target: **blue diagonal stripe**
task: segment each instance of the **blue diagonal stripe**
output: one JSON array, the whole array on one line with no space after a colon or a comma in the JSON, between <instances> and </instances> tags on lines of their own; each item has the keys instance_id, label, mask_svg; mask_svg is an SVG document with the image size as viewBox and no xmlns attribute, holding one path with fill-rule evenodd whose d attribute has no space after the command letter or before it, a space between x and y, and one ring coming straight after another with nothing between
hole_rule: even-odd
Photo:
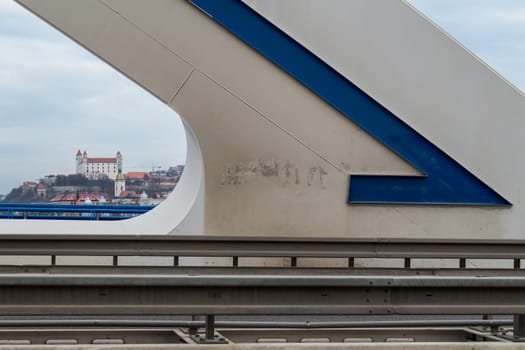
<instances>
[{"instance_id":1,"label":"blue diagonal stripe","mask_svg":"<svg viewBox=\"0 0 525 350\"><path fill-rule=\"evenodd\" d=\"M422 172L425 176L381 176L357 175L351 176L348 203L413 204L502 206L507 206L511 204L454 160L355 85L277 27L239 0L190 0L193 4L206 13L214 20L303 84L406 161Z\"/></svg>"}]
</instances>

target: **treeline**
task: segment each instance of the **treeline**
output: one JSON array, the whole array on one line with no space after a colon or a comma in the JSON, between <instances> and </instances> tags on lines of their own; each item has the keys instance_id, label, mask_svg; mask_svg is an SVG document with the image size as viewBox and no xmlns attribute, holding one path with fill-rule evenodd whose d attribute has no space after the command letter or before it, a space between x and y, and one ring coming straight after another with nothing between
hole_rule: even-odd
<instances>
[{"instance_id":1,"label":"treeline","mask_svg":"<svg viewBox=\"0 0 525 350\"><path fill-rule=\"evenodd\" d=\"M29 203L39 199L35 188L27 188L23 186L19 186L19 187L12 189L8 195L4 198L4 202L27 203Z\"/></svg>"},{"instance_id":2,"label":"treeline","mask_svg":"<svg viewBox=\"0 0 525 350\"><path fill-rule=\"evenodd\" d=\"M64 193L63 186L76 187L76 193L81 191L86 192L103 193L106 195L113 196L114 190L114 181L108 178L107 176L92 180L80 174L72 174L70 175L60 175L54 176L52 183L47 182L46 191L46 195L43 197L38 195L37 188L36 186L30 186L22 185L11 190L4 199L3 202L20 203L27 203L36 202L49 199L59 193ZM71 193L72 189L65 190L65 191Z\"/></svg>"},{"instance_id":3,"label":"treeline","mask_svg":"<svg viewBox=\"0 0 525 350\"><path fill-rule=\"evenodd\" d=\"M105 188L109 186L113 186L113 181L106 176L91 180L81 174L72 174L68 175L56 175L53 182L53 186L77 186L90 187L97 186L103 188Z\"/></svg>"}]
</instances>

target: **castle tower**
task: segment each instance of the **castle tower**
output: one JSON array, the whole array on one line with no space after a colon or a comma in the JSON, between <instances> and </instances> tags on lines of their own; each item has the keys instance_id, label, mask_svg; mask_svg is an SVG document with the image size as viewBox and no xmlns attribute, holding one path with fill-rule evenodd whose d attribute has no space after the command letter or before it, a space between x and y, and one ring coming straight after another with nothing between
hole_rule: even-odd
<instances>
[{"instance_id":1,"label":"castle tower","mask_svg":"<svg viewBox=\"0 0 525 350\"><path fill-rule=\"evenodd\" d=\"M81 174L82 172L82 154L80 150L81 149L79 149L76 154L75 160L76 162L76 174Z\"/></svg>"},{"instance_id":2,"label":"castle tower","mask_svg":"<svg viewBox=\"0 0 525 350\"><path fill-rule=\"evenodd\" d=\"M76 168L76 172L77 174L81 174L85 176L87 176L86 169L87 171L88 156L86 151L82 152L79 149L76 154L75 158Z\"/></svg>"},{"instance_id":3,"label":"castle tower","mask_svg":"<svg viewBox=\"0 0 525 350\"><path fill-rule=\"evenodd\" d=\"M84 150L82 157L81 168L81 172L79 172L85 176L88 176L87 171L88 156L86 150Z\"/></svg>"}]
</instances>

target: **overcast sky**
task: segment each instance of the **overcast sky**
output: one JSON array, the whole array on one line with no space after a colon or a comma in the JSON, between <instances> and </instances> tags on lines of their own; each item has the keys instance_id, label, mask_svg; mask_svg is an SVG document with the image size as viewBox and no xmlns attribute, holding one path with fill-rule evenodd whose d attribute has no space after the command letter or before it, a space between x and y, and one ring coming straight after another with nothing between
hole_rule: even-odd
<instances>
[{"instance_id":1,"label":"overcast sky","mask_svg":"<svg viewBox=\"0 0 525 350\"><path fill-rule=\"evenodd\" d=\"M525 0L408 0L417 8L438 25L516 86L525 92Z\"/></svg>"},{"instance_id":2,"label":"overcast sky","mask_svg":"<svg viewBox=\"0 0 525 350\"><path fill-rule=\"evenodd\" d=\"M175 113L104 63L10 0L0 0L0 193L6 193L23 181L36 179L47 174L74 173L74 155L78 149L87 150L90 156L113 156L119 149L124 155L124 171L150 170L152 166L168 166L184 163L186 149L184 135L180 121ZM412 4L518 87L525 90L525 0L409 0Z\"/></svg>"},{"instance_id":3,"label":"overcast sky","mask_svg":"<svg viewBox=\"0 0 525 350\"><path fill-rule=\"evenodd\" d=\"M48 174L67 174L75 172L74 156L78 149L87 150L89 156L113 157L119 149L123 155L124 171L149 170L153 167L184 164L186 153L185 137L178 115L146 92L47 24L10 0L0 0L0 195L28 180L33 180Z\"/></svg>"}]
</instances>

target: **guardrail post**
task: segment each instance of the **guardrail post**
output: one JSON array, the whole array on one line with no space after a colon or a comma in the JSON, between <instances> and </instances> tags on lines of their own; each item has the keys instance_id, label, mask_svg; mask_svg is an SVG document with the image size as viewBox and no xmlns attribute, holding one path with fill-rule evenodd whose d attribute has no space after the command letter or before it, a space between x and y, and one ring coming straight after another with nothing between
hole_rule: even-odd
<instances>
[{"instance_id":1,"label":"guardrail post","mask_svg":"<svg viewBox=\"0 0 525 350\"><path fill-rule=\"evenodd\" d=\"M239 260L238 256L234 256L232 260L232 266L234 267L238 267L238 264Z\"/></svg>"},{"instance_id":2,"label":"guardrail post","mask_svg":"<svg viewBox=\"0 0 525 350\"><path fill-rule=\"evenodd\" d=\"M179 266L179 258L178 256L174 256L173 259L173 266Z\"/></svg>"},{"instance_id":3,"label":"guardrail post","mask_svg":"<svg viewBox=\"0 0 525 350\"><path fill-rule=\"evenodd\" d=\"M215 323L215 317L212 315L207 315L206 318L206 327L205 329L206 341L209 341L214 339L215 330L215 326L214 321Z\"/></svg>"},{"instance_id":4,"label":"guardrail post","mask_svg":"<svg viewBox=\"0 0 525 350\"><path fill-rule=\"evenodd\" d=\"M404 258L404 268L409 269L411 268L411 258Z\"/></svg>"},{"instance_id":5,"label":"guardrail post","mask_svg":"<svg viewBox=\"0 0 525 350\"><path fill-rule=\"evenodd\" d=\"M290 262L291 267L297 267L297 257L291 257L291 264Z\"/></svg>"},{"instance_id":6,"label":"guardrail post","mask_svg":"<svg viewBox=\"0 0 525 350\"><path fill-rule=\"evenodd\" d=\"M355 266L355 259L353 257L349 257L351 258L348 258L348 267L350 268L354 268Z\"/></svg>"},{"instance_id":7,"label":"guardrail post","mask_svg":"<svg viewBox=\"0 0 525 350\"><path fill-rule=\"evenodd\" d=\"M196 333L194 329L189 328L190 335L193 334L192 339L201 344L223 344L227 343L225 339L220 336L215 336L215 315L205 315L205 332L204 336ZM195 315L193 318L195 319Z\"/></svg>"},{"instance_id":8,"label":"guardrail post","mask_svg":"<svg viewBox=\"0 0 525 350\"><path fill-rule=\"evenodd\" d=\"M461 269L465 269L466 267L466 259L464 258L460 258L459 261L459 268Z\"/></svg>"},{"instance_id":9,"label":"guardrail post","mask_svg":"<svg viewBox=\"0 0 525 350\"><path fill-rule=\"evenodd\" d=\"M490 331L490 333L494 335L499 333L499 325L494 323L495 324L491 323L488 325L483 327L484 330L486 331ZM482 320L487 321L494 321L494 316L492 315L485 314L483 315L482 316Z\"/></svg>"},{"instance_id":10,"label":"guardrail post","mask_svg":"<svg viewBox=\"0 0 525 350\"><path fill-rule=\"evenodd\" d=\"M514 269L520 269L521 267L521 259L517 258L518 259L514 259Z\"/></svg>"},{"instance_id":11,"label":"guardrail post","mask_svg":"<svg viewBox=\"0 0 525 350\"><path fill-rule=\"evenodd\" d=\"M514 339L518 339L522 340L525 339L525 315L514 315L513 324L513 331Z\"/></svg>"},{"instance_id":12,"label":"guardrail post","mask_svg":"<svg viewBox=\"0 0 525 350\"><path fill-rule=\"evenodd\" d=\"M190 326L188 330L190 336L197 336L198 332L198 326ZM192 315L192 320L193 322L197 321L201 321L201 316Z\"/></svg>"}]
</instances>

